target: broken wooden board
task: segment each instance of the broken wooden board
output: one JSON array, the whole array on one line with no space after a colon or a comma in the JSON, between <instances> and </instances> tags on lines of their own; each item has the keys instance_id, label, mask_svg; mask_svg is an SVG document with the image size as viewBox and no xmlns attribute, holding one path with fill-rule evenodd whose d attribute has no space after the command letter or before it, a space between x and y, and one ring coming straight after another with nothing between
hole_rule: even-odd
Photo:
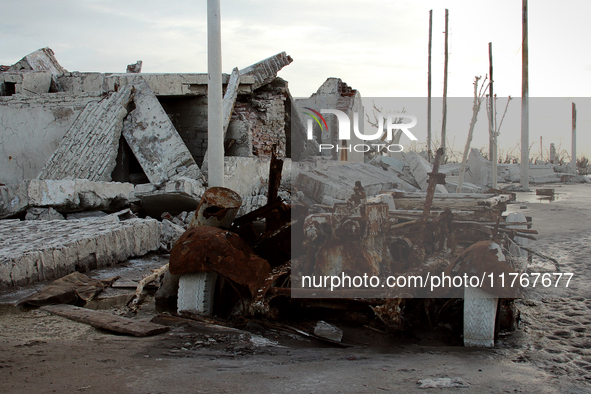
<instances>
[{"instance_id":1,"label":"broken wooden board","mask_svg":"<svg viewBox=\"0 0 591 394\"><path fill-rule=\"evenodd\" d=\"M148 322L138 321L123 317L70 305L55 305L42 307L41 309L53 314L67 318L71 320L87 324L94 327L124 334L131 335L138 337L145 337L160 334L168 331L170 327Z\"/></svg>"}]
</instances>

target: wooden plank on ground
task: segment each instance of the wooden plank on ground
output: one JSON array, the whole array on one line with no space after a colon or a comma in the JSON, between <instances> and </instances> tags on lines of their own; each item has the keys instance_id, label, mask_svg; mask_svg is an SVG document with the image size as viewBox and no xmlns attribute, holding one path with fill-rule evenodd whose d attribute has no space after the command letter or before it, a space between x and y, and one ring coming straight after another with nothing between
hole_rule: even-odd
<instances>
[{"instance_id":1,"label":"wooden plank on ground","mask_svg":"<svg viewBox=\"0 0 591 394\"><path fill-rule=\"evenodd\" d=\"M169 327L153 323L134 320L127 318L71 305L60 304L62 305L55 305L42 307L41 309L56 315L60 316L98 328L139 337L143 337L155 335L163 333L171 329Z\"/></svg>"}]
</instances>

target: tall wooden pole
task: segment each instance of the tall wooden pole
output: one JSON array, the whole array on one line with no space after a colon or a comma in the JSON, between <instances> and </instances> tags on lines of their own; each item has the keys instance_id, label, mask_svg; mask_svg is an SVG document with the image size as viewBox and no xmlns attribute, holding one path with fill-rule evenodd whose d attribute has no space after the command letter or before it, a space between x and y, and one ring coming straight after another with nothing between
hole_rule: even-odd
<instances>
[{"instance_id":1,"label":"tall wooden pole","mask_svg":"<svg viewBox=\"0 0 591 394\"><path fill-rule=\"evenodd\" d=\"M430 10L429 15L429 32L428 55L428 97L427 132L427 147L428 159L430 163L432 157L432 153L431 116L431 76L432 42L432 18L433 10Z\"/></svg>"},{"instance_id":2,"label":"tall wooden pole","mask_svg":"<svg viewBox=\"0 0 591 394\"><path fill-rule=\"evenodd\" d=\"M493 142L494 124L494 110L493 112L494 105L493 82L493 74L492 51L492 42L490 42L488 47L489 53L489 76L490 80L489 87L490 107L491 114L489 126L489 158L492 162L493 154L493 148L494 140Z\"/></svg>"},{"instance_id":3,"label":"tall wooden pole","mask_svg":"<svg viewBox=\"0 0 591 394\"><path fill-rule=\"evenodd\" d=\"M207 0L208 32L208 143L208 187L215 187L224 187L224 145L223 122L222 74L221 31L220 0Z\"/></svg>"},{"instance_id":4,"label":"tall wooden pole","mask_svg":"<svg viewBox=\"0 0 591 394\"><path fill-rule=\"evenodd\" d=\"M490 105L489 132L489 157L492 163L492 187L496 189L497 188L498 176L497 170L498 162L497 156L498 152L497 146L496 125L495 100L493 90L493 66L492 43L491 41L489 44L489 68L490 82L489 87Z\"/></svg>"},{"instance_id":5,"label":"tall wooden pole","mask_svg":"<svg viewBox=\"0 0 591 394\"><path fill-rule=\"evenodd\" d=\"M571 140L572 146L571 171L576 175L577 174L576 157L576 106L574 102L572 102L572 142Z\"/></svg>"},{"instance_id":6,"label":"tall wooden pole","mask_svg":"<svg viewBox=\"0 0 591 394\"><path fill-rule=\"evenodd\" d=\"M527 0L522 0L522 93L521 134L521 186L525 189L529 189L529 104L528 65L528 5Z\"/></svg>"},{"instance_id":7,"label":"tall wooden pole","mask_svg":"<svg viewBox=\"0 0 591 394\"><path fill-rule=\"evenodd\" d=\"M441 137L441 147L443 150L443 156L445 159L446 139L446 127L447 105L447 86L448 64L448 23L449 17L448 8L445 11L445 32L444 67L444 77L443 100L442 128Z\"/></svg>"}]
</instances>

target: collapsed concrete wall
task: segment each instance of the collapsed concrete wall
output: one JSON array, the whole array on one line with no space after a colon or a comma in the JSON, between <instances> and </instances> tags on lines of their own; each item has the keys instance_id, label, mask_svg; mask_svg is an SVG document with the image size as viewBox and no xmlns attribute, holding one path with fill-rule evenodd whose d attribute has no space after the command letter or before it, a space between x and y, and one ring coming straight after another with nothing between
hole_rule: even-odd
<instances>
[{"instance_id":1,"label":"collapsed concrete wall","mask_svg":"<svg viewBox=\"0 0 591 394\"><path fill-rule=\"evenodd\" d=\"M14 184L26 179L36 178L45 164L55 151L64 136L80 114L88 105L97 103L103 97L97 92L74 95L62 93L45 94L32 96L16 95L8 97L0 97L0 169L0 183L7 184Z\"/></svg>"},{"instance_id":2,"label":"collapsed concrete wall","mask_svg":"<svg viewBox=\"0 0 591 394\"><path fill-rule=\"evenodd\" d=\"M89 104L67 131L58 148L45 165L38 176L39 179L50 179L54 180L71 179L87 179L93 181L110 181L112 172L115 167L118 148L122 127L123 118L127 115L127 106L132 98L132 89L128 87L118 92L114 92L99 102Z\"/></svg>"},{"instance_id":3,"label":"collapsed concrete wall","mask_svg":"<svg viewBox=\"0 0 591 394\"><path fill-rule=\"evenodd\" d=\"M202 173L156 97L145 81L140 81L131 85L133 89L133 99L135 107L124 120L122 133L127 142L151 183L161 183L183 177L202 180Z\"/></svg>"},{"instance_id":4,"label":"collapsed concrete wall","mask_svg":"<svg viewBox=\"0 0 591 394\"><path fill-rule=\"evenodd\" d=\"M77 180L63 180L59 181L49 180L26 180L16 184L0 186L0 219L21 214L31 207L43 208L50 207L55 209L62 213L90 210L116 210L128 206L130 202L135 200L133 185L128 183L106 182L95 182L79 179Z\"/></svg>"},{"instance_id":5,"label":"collapsed concrete wall","mask_svg":"<svg viewBox=\"0 0 591 394\"><path fill-rule=\"evenodd\" d=\"M295 102L299 112L307 112L306 107L310 107L317 110L326 109L336 109L342 111L348 115L351 123L353 124L355 111L359 114L361 120L359 123L359 131L364 134L363 108L360 93L356 90L350 87L339 78L328 78L313 95L306 99L302 98L295 99ZM325 117L327 124L327 129L313 124L316 141L320 144L330 144L334 146L345 147L338 152L335 150L324 150L322 154L335 160L364 163L364 153L355 151L350 147L363 142L352 133L350 141L339 141L338 130L338 121L335 115L327 114Z\"/></svg>"},{"instance_id":6,"label":"collapsed concrete wall","mask_svg":"<svg viewBox=\"0 0 591 394\"><path fill-rule=\"evenodd\" d=\"M19 286L60 277L74 271L85 271L115 264L133 256L141 256L160 247L161 224L156 220L132 219L120 221L116 214L92 220L59 220L40 221L0 220L0 288Z\"/></svg>"}]
</instances>

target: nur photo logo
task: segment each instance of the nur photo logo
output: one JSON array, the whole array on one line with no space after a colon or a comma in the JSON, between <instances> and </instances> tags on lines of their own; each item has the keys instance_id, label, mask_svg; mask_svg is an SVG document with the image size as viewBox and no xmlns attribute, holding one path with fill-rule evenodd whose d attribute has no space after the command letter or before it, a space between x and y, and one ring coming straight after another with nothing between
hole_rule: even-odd
<instances>
[{"instance_id":1,"label":"nur photo logo","mask_svg":"<svg viewBox=\"0 0 591 394\"><path fill-rule=\"evenodd\" d=\"M385 116L378 115L377 120L378 128L373 134L365 134L360 131L360 121L358 112L353 112L353 123L345 112L335 109L321 109L319 111L309 107L304 107L308 112L303 112L310 117L307 120L307 140L314 140L314 121L319 127L321 132L335 132L334 130L330 130L327 122L323 114L331 114L337 117L338 130L334 135L338 135L338 139L343 145L335 144L319 143L319 152L334 150L338 151L343 150L359 152L369 152L372 147L380 149L386 149L390 152L399 152L403 151L404 147L398 143L391 143L394 138L394 130L401 130L411 141L418 141L416 137L409 129L417 125L417 117L413 115L405 113L399 113L389 114ZM360 143L352 144L348 142L352 140L352 132L357 140L366 141L376 141L373 143ZM411 120L407 123L401 123L404 118Z\"/></svg>"}]
</instances>

